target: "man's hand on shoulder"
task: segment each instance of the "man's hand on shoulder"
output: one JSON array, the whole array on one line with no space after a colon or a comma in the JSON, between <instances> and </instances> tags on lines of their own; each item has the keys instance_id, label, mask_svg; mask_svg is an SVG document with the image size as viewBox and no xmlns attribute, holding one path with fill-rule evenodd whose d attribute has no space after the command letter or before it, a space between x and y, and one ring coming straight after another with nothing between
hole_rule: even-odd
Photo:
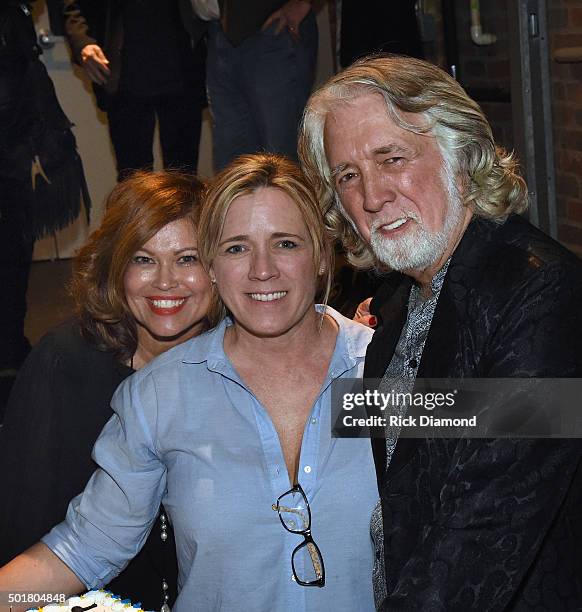
<instances>
[{"instance_id":1,"label":"man's hand on shoulder","mask_svg":"<svg viewBox=\"0 0 582 612\"><path fill-rule=\"evenodd\" d=\"M103 52L100 46L93 44L89 44L82 48L81 55L82 65L89 78L95 83L101 85L105 85L110 75L109 61Z\"/></svg>"},{"instance_id":2,"label":"man's hand on shoulder","mask_svg":"<svg viewBox=\"0 0 582 612\"><path fill-rule=\"evenodd\" d=\"M299 26L311 9L311 0L288 0L282 7L270 15L263 25L262 30L266 29L272 24L276 22L276 26L275 33L278 34L286 27L291 35L297 42L300 38L299 31Z\"/></svg>"}]
</instances>

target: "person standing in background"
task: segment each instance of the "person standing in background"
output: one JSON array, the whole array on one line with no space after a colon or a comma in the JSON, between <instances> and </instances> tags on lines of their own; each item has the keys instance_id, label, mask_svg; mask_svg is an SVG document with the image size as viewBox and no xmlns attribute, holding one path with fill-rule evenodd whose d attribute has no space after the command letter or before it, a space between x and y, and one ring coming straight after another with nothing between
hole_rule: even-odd
<instances>
[{"instance_id":1,"label":"person standing in background","mask_svg":"<svg viewBox=\"0 0 582 612\"><path fill-rule=\"evenodd\" d=\"M9 0L0 7L0 286L3 294L0 303L0 424L3 418L4 406L18 370L31 348L24 332L27 287L34 240L66 226L77 217L83 207L89 213L90 203L81 160L77 152L75 139L71 131L71 124L60 106L51 80L39 56L42 52L38 45L29 4Z\"/></svg>"},{"instance_id":2,"label":"person standing in background","mask_svg":"<svg viewBox=\"0 0 582 612\"><path fill-rule=\"evenodd\" d=\"M318 31L310 0L249 0L242 2L235 0L192 0L194 11L199 17L208 21L207 91L213 122L213 153L215 170L220 170L238 155L264 151L282 154L297 160L297 127L314 81L318 44Z\"/></svg>"},{"instance_id":3,"label":"person standing in background","mask_svg":"<svg viewBox=\"0 0 582 612\"><path fill-rule=\"evenodd\" d=\"M101 2L63 0L65 31L75 61L82 66L93 83L98 106L107 113L110 137L116 154L118 181L133 169L151 169L153 165L153 138L156 117L159 123L160 137L164 167L193 171L197 170L202 108L205 104L204 85L204 23L194 18L190 3L184 0L108 0Z\"/></svg>"}]
</instances>

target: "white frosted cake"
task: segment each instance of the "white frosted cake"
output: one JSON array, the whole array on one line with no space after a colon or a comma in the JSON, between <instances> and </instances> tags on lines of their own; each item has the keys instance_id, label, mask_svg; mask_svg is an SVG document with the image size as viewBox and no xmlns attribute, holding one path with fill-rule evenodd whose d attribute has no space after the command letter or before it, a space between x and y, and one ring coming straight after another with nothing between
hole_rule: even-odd
<instances>
[{"instance_id":1,"label":"white frosted cake","mask_svg":"<svg viewBox=\"0 0 582 612\"><path fill-rule=\"evenodd\" d=\"M65 603L57 604L53 603L42 607L32 608L28 610L31 612L117 612L121 611L128 612L145 612L139 603L133 605L129 599L122 599L108 591L100 590L92 590L82 595L69 598Z\"/></svg>"}]
</instances>

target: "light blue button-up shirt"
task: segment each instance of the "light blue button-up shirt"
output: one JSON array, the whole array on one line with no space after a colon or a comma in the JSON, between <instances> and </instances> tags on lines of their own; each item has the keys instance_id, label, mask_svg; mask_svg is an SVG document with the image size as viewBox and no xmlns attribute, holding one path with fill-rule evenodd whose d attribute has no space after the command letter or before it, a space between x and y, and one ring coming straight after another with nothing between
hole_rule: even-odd
<instances>
[{"instance_id":1,"label":"light blue button-up shirt","mask_svg":"<svg viewBox=\"0 0 582 612\"><path fill-rule=\"evenodd\" d=\"M306 423L302 441L298 479L311 505L313 537L323 554L327 580L324 588L298 586L292 577L291 554L303 537L285 531L271 505L291 486L277 432L266 410L239 377L224 352L223 341L227 320L211 331L165 353L122 383L111 402L115 413L96 442L93 456L99 467L83 492L70 503L66 519L42 539L90 589L114 578L143 545L162 501L174 526L179 565L179 594L173 612L231 612L374 611L371 577L373 561L373 548L369 532L370 516L378 496L374 466L369 439L332 439L330 422L331 382L338 377L361 377L366 347L373 332L328 308L340 328L327 377ZM139 593L119 594L139 599Z\"/></svg>"}]
</instances>

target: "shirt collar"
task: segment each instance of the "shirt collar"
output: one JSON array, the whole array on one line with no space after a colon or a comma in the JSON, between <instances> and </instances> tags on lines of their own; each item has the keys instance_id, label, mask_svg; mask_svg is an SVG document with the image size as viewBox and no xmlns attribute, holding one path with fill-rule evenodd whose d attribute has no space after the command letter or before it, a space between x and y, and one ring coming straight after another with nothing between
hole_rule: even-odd
<instances>
[{"instance_id":1,"label":"shirt collar","mask_svg":"<svg viewBox=\"0 0 582 612\"><path fill-rule=\"evenodd\" d=\"M227 316L214 328L190 341L190 345L181 361L184 363L197 364L206 362L210 365L225 361L226 357L223 346L224 336L226 330L228 326L232 325L231 319Z\"/></svg>"},{"instance_id":2,"label":"shirt collar","mask_svg":"<svg viewBox=\"0 0 582 612\"><path fill-rule=\"evenodd\" d=\"M451 260L450 256L449 258L441 268L435 275L431 281L431 288L434 295L438 294L442 288L446 275Z\"/></svg>"},{"instance_id":3,"label":"shirt collar","mask_svg":"<svg viewBox=\"0 0 582 612\"><path fill-rule=\"evenodd\" d=\"M339 329L334 352L330 365L330 374L334 376L355 366L357 362L365 357L366 349L373 332L345 317L329 306L315 305L316 309L321 313L325 307L326 312L338 323ZM233 324L230 318L226 317L213 329L192 340L182 359L183 364L198 364L206 362L209 369L224 373L232 371L232 367L224 351L224 335L227 327Z\"/></svg>"}]
</instances>

